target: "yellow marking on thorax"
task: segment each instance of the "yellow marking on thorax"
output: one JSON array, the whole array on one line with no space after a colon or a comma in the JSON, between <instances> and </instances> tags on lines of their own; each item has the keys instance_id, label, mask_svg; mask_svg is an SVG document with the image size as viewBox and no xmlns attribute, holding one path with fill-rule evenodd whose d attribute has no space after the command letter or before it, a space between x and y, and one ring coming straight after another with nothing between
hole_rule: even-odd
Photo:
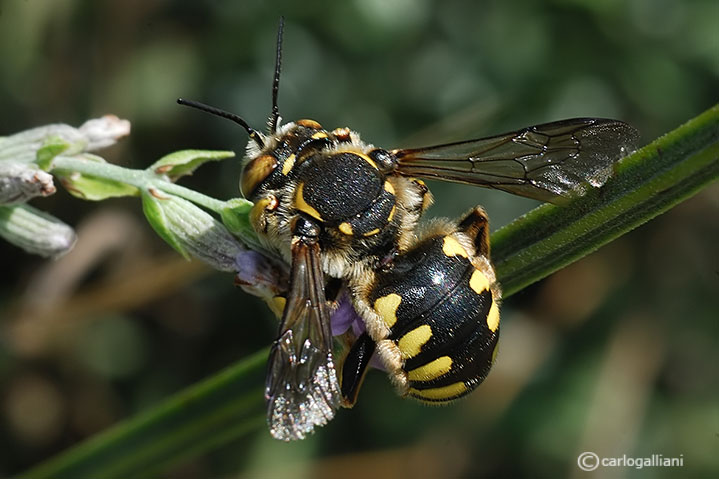
<instances>
[{"instance_id":1,"label":"yellow marking on thorax","mask_svg":"<svg viewBox=\"0 0 719 479\"><path fill-rule=\"evenodd\" d=\"M413 388L409 388L409 394L420 399L433 400L448 400L456 397L467 391L466 385L462 382L458 382L446 386L420 390Z\"/></svg>"},{"instance_id":2,"label":"yellow marking on thorax","mask_svg":"<svg viewBox=\"0 0 719 479\"><path fill-rule=\"evenodd\" d=\"M385 181L384 186L385 191L386 191L392 195L395 195L395 190L391 183L389 181Z\"/></svg>"},{"instance_id":3,"label":"yellow marking on thorax","mask_svg":"<svg viewBox=\"0 0 719 479\"><path fill-rule=\"evenodd\" d=\"M393 219L396 212L396 206L393 206L388 216L387 220L388 222L392 222Z\"/></svg>"},{"instance_id":4,"label":"yellow marking on thorax","mask_svg":"<svg viewBox=\"0 0 719 479\"><path fill-rule=\"evenodd\" d=\"M351 224L347 222L344 222L339 225L338 229L344 234L349 236L353 235L353 230Z\"/></svg>"},{"instance_id":5,"label":"yellow marking on thorax","mask_svg":"<svg viewBox=\"0 0 719 479\"><path fill-rule=\"evenodd\" d=\"M322 126L316 121L311 119L301 119L297 121L296 122L297 125L313 129L321 130Z\"/></svg>"},{"instance_id":6,"label":"yellow marking on thorax","mask_svg":"<svg viewBox=\"0 0 719 479\"><path fill-rule=\"evenodd\" d=\"M398 344L402 358L407 359L415 356L420 353L423 345L427 343L432 336L432 331L430 325L424 324L410 331L399 339Z\"/></svg>"},{"instance_id":7,"label":"yellow marking on thorax","mask_svg":"<svg viewBox=\"0 0 719 479\"><path fill-rule=\"evenodd\" d=\"M442 356L422 366L407 372L408 379L414 381L429 381L439 377L452 369L452 359L448 356Z\"/></svg>"},{"instance_id":8,"label":"yellow marking on thorax","mask_svg":"<svg viewBox=\"0 0 719 479\"><path fill-rule=\"evenodd\" d=\"M367 162L370 166L376 170L378 170L379 169L375 161L373 160L368 156L364 154L359 152L353 151L354 152L350 152L359 156Z\"/></svg>"},{"instance_id":9,"label":"yellow marking on thorax","mask_svg":"<svg viewBox=\"0 0 719 479\"><path fill-rule=\"evenodd\" d=\"M311 136L312 139L317 139L326 138L329 136L327 132L323 131L318 131Z\"/></svg>"},{"instance_id":10,"label":"yellow marking on thorax","mask_svg":"<svg viewBox=\"0 0 719 479\"><path fill-rule=\"evenodd\" d=\"M497 303L493 300L492 305L487 316L486 320L488 328L493 332L497 332L496 331L499 325L500 320L500 316L498 307Z\"/></svg>"},{"instance_id":11,"label":"yellow marking on thorax","mask_svg":"<svg viewBox=\"0 0 719 479\"><path fill-rule=\"evenodd\" d=\"M389 328L390 328L396 323L397 319L396 315L397 309L401 302L402 298L397 293L392 293L388 295L377 299L374 303L374 308Z\"/></svg>"},{"instance_id":12,"label":"yellow marking on thorax","mask_svg":"<svg viewBox=\"0 0 719 479\"><path fill-rule=\"evenodd\" d=\"M293 153L287 158L283 164L282 170L282 174L287 176L294 166L296 158L296 155Z\"/></svg>"},{"instance_id":13,"label":"yellow marking on thorax","mask_svg":"<svg viewBox=\"0 0 719 479\"><path fill-rule=\"evenodd\" d=\"M297 187L295 198L295 204L297 209L321 221L322 219L320 213L306 202L303 196L304 183L299 183Z\"/></svg>"},{"instance_id":14,"label":"yellow marking on thorax","mask_svg":"<svg viewBox=\"0 0 719 479\"><path fill-rule=\"evenodd\" d=\"M375 235L379 233L380 232L380 228L376 228L363 234L363 236L367 237Z\"/></svg>"},{"instance_id":15,"label":"yellow marking on thorax","mask_svg":"<svg viewBox=\"0 0 719 479\"><path fill-rule=\"evenodd\" d=\"M489 290L489 281L487 277L479 270L475 269L470 278L469 283L471 289L476 293L481 294L485 291Z\"/></svg>"},{"instance_id":16,"label":"yellow marking on thorax","mask_svg":"<svg viewBox=\"0 0 719 479\"><path fill-rule=\"evenodd\" d=\"M467 252L457 240L450 236L445 236L443 239L443 252L448 256L460 256L468 258Z\"/></svg>"}]
</instances>

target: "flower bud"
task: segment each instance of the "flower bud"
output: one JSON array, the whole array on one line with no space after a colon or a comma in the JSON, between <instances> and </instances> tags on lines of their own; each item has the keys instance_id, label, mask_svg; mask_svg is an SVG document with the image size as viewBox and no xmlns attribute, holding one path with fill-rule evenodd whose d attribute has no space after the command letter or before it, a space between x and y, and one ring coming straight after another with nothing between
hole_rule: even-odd
<instances>
[{"instance_id":1,"label":"flower bud","mask_svg":"<svg viewBox=\"0 0 719 479\"><path fill-rule=\"evenodd\" d=\"M20 163L13 161L0 161L0 205L5 204L23 203L37 196L48 196L52 194L56 191L53 181L53 176L43 171L33 164Z\"/></svg>"},{"instance_id":2,"label":"flower bud","mask_svg":"<svg viewBox=\"0 0 719 479\"><path fill-rule=\"evenodd\" d=\"M130 121L121 119L114 115L105 115L103 117L86 121L78 130L83 136L86 143L84 151L92 151L104 148L117 142L117 140L130 134Z\"/></svg>"},{"instance_id":3,"label":"flower bud","mask_svg":"<svg viewBox=\"0 0 719 479\"><path fill-rule=\"evenodd\" d=\"M130 123L113 115L106 115L100 118L87 121L81 127L77 128L64 124L52 124L23 131L0 139L0 161L9 160L26 163L35 162L38 151L50 143L54 146L59 146L63 148L55 148L55 154L62 152L68 155L100 149L111 145L121 138L129 134L130 130Z\"/></svg>"},{"instance_id":4,"label":"flower bud","mask_svg":"<svg viewBox=\"0 0 719 479\"><path fill-rule=\"evenodd\" d=\"M0 206L0 236L28 252L46 257L56 258L66 253L73 247L76 240L75 232L71 227L52 216L26 204L19 204L11 206Z\"/></svg>"},{"instance_id":5,"label":"flower bud","mask_svg":"<svg viewBox=\"0 0 719 479\"><path fill-rule=\"evenodd\" d=\"M289 270L284 263L270 259L259 252L252 250L246 250L240 252L235 259L235 269L237 273L235 283L247 292L256 296L264 298L271 298L287 292L287 288L289 281Z\"/></svg>"},{"instance_id":6,"label":"flower bud","mask_svg":"<svg viewBox=\"0 0 719 479\"><path fill-rule=\"evenodd\" d=\"M218 270L228 272L236 272L235 259L244 248L219 221L191 202L176 196L167 194L152 188L142 193L143 210L148 221L158 234L175 249L186 258L195 257L203 261Z\"/></svg>"}]
</instances>

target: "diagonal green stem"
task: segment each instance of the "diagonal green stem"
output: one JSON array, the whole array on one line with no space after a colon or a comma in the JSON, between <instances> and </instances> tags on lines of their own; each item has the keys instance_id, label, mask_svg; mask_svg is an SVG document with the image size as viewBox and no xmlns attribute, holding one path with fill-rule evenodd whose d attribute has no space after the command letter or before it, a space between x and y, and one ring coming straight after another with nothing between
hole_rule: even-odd
<instances>
[{"instance_id":1,"label":"diagonal green stem","mask_svg":"<svg viewBox=\"0 0 719 479\"><path fill-rule=\"evenodd\" d=\"M616 173L604 187L561 208L548 205L541 206L496 232L493 238L493 257L506 297L591 252L689 197L719 177L719 104L626 158L617 166ZM169 464L182 461L232 439L260 425L265 414L261 391L268 351L263 350L220 373L170 398L163 403L96 436L22 475L26 478L121 477L147 475Z\"/></svg>"}]
</instances>

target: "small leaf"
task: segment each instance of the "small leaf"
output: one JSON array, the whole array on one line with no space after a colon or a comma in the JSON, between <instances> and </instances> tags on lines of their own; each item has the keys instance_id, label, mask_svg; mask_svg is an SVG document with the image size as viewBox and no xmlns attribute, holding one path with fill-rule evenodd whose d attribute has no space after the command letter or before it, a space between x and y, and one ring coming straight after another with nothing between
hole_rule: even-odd
<instances>
[{"instance_id":1,"label":"small leaf","mask_svg":"<svg viewBox=\"0 0 719 479\"><path fill-rule=\"evenodd\" d=\"M76 235L72 228L58 219L26 204L9 206L0 206L0 234L3 238L28 252L46 257L56 258L68 252L75 245Z\"/></svg>"},{"instance_id":2,"label":"small leaf","mask_svg":"<svg viewBox=\"0 0 719 479\"><path fill-rule=\"evenodd\" d=\"M240 198L234 198L226 202L227 206L220 211L221 220L231 233L238 237L246 244L254 249L261 250L263 249L254 229L251 224L249 218L249 213L253 205L250 201Z\"/></svg>"},{"instance_id":3,"label":"small leaf","mask_svg":"<svg viewBox=\"0 0 719 479\"><path fill-rule=\"evenodd\" d=\"M83 174L69 170L56 169L52 171L58 178L62 184L72 195L85 200L98 201L113 197L136 196L139 194L139 190L134 186L115 180L98 176ZM99 163L106 163L103 159L95 155L89 154L84 154L80 158Z\"/></svg>"},{"instance_id":4,"label":"small leaf","mask_svg":"<svg viewBox=\"0 0 719 479\"><path fill-rule=\"evenodd\" d=\"M141 196L142 200L143 211L146 218L156 233L186 259L191 259L188 253L182 246L171 228L162 205L162 201L168 198L163 196L155 189L151 189L147 191L143 191Z\"/></svg>"},{"instance_id":5,"label":"small leaf","mask_svg":"<svg viewBox=\"0 0 719 479\"><path fill-rule=\"evenodd\" d=\"M64 140L60 136L54 135L45 140L43 146L38 149L36 153L36 159L35 163L43 170L48 171L51 167L52 160L58 155L64 152L70 148L71 144Z\"/></svg>"},{"instance_id":6,"label":"small leaf","mask_svg":"<svg viewBox=\"0 0 719 479\"><path fill-rule=\"evenodd\" d=\"M192 174L198 167L207 162L212 161L217 161L236 156L234 152L230 151L194 150L181 150L167 155L162 158L149 167L148 170L160 175L167 176L172 182L182 176Z\"/></svg>"}]
</instances>

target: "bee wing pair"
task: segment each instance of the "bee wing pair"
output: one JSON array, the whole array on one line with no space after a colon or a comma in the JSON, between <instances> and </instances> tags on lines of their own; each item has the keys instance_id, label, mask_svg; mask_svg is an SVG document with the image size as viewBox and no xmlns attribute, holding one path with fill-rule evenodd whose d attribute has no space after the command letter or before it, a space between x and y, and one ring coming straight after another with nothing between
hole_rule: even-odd
<instances>
[{"instance_id":1,"label":"bee wing pair","mask_svg":"<svg viewBox=\"0 0 719 479\"><path fill-rule=\"evenodd\" d=\"M543 124L492 137L417 149L402 149L391 151L398 159L395 174L464 183L497 189L543 201L558 203L583 193L591 186L601 186L611 173L613 163L637 140L637 133L631 126L615 120L580 118ZM284 440L302 439L317 426L323 425L332 418L341 401L341 395L334 364L328 306L324 294L324 278L320 265L320 249L318 243L299 240L292 245L292 268L290 290L281 323L280 334L271 351L266 392L270 430L274 437Z\"/></svg>"},{"instance_id":2,"label":"bee wing pair","mask_svg":"<svg viewBox=\"0 0 719 479\"><path fill-rule=\"evenodd\" d=\"M588 188L601 186L611 174L614 162L635 144L638 136L636 130L627 124L616 120L589 118L576 118L543 124L492 137L423 148L394 150L399 162L397 172L404 176L429 178L475 185L502 190L514 194L552 203L561 203L572 197L583 194Z\"/></svg>"},{"instance_id":3,"label":"bee wing pair","mask_svg":"<svg viewBox=\"0 0 719 479\"><path fill-rule=\"evenodd\" d=\"M299 237L292 244L292 266L290 280L290 289L281 321L279 337L274 343L270 354L265 394L268 405L268 422L272 436L285 441L302 439L316 427L323 425L333 418L341 396L332 353L332 340L328 304L325 298L323 274L320 265L320 249L316 241L309 241L305 238Z\"/></svg>"}]
</instances>

